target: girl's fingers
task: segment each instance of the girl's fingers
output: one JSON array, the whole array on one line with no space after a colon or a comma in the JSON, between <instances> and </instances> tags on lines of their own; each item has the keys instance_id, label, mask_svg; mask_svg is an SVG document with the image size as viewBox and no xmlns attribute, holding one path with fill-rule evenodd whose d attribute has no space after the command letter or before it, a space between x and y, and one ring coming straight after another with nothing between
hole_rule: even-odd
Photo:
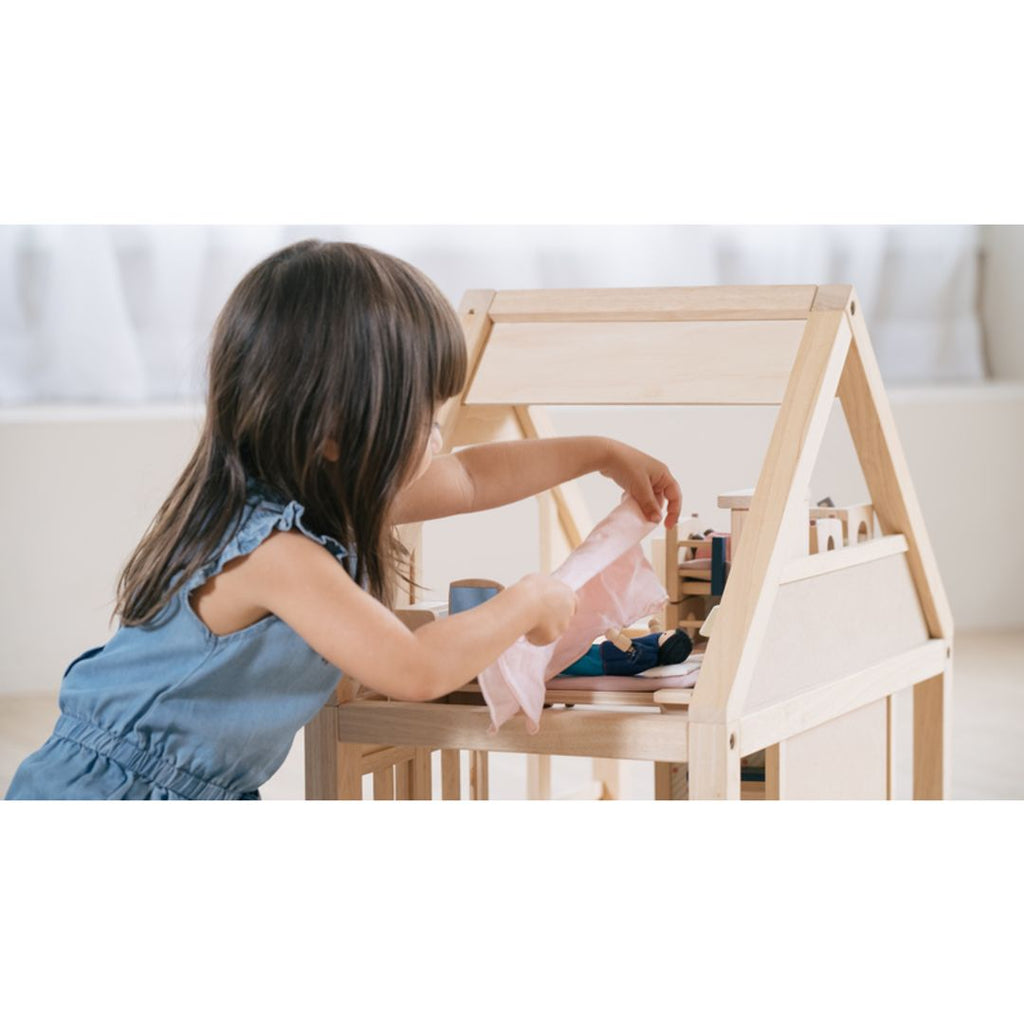
<instances>
[{"instance_id":1,"label":"girl's fingers","mask_svg":"<svg viewBox=\"0 0 1024 1024\"><path fill-rule=\"evenodd\" d=\"M656 494L648 478L645 489L646 494L642 503L647 517L657 523L660 519L660 511L661 503L660 499Z\"/></svg>"},{"instance_id":2,"label":"girl's fingers","mask_svg":"<svg viewBox=\"0 0 1024 1024\"><path fill-rule=\"evenodd\" d=\"M677 524L681 508L681 492L677 481L672 477L665 489L665 494L668 500L668 509L666 519L666 528L670 528Z\"/></svg>"},{"instance_id":3,"label":"girl's fingers","mask_svg":"<svg viewBox=\"0 0 1024 1024\"><path fill-rule=\"evenodd\" d=\"M667 499L668 505L665 520L665 529L670 529L677 524L681 508L681 493L677 482L669 475L667 478L662 478L654 489L659 508L662 501Z\"/></svg>"}]
</instances>

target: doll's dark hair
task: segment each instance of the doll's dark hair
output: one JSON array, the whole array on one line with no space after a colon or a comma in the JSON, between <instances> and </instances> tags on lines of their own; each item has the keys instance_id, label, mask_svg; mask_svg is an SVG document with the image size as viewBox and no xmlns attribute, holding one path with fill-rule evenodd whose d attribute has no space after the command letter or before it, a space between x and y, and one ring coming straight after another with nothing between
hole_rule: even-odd
<instances>
[{"instance_id":1,"label":"doll's dark hair","mask_svg":"<svg viewBox=\"0 0 1024 1024\"><path fill-rule=\"evenodd\" d=\"M658 654L658 665L678 664L686 660L693 648L693 642L687 633L678 628L660 644Z\"/></svg>"},{"instance_id":2,"label":"doll's dark hair","mask_svg":"<svg viewBox=\"0 0 1024 1024\"><path fill-rule=\"evenodd\" d=\"M355 551L354 575L372 595L390 607L397 576L410 583L401 566L407 554L388 518L396 496L418 466L428 443L435 405L461 392L468 371L464 335L452 305L426 276L402 260L362 245L306 239L277 251L252 268L235 287L214 324L210 343L205 423L196 450L120 575L114 612L125 626L149 622L187 579L213 555L244 512L249 476L305 507L304 524ZM325 458L322 446L333 439L341 455L335 462Z\"/></svg>"}]
</instances>

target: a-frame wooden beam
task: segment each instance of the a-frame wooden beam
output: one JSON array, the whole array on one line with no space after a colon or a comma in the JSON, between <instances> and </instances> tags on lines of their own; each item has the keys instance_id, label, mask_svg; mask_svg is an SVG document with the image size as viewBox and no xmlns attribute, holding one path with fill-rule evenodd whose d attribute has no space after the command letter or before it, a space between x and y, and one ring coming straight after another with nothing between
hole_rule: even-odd
<instances>
[{"instance_id":1,"label":"a-frame wooden beam","mask_svg":"<svg viewBox=\"0 0 1024 1024\"><path fill-rule=\"evenodd\" d=\"M882 533L903 533L908 543L907 558L931 637L948 641L946 664L941 674L914 686L913 794L916 799L938 799L951 797L952 683L952 614L914 489L862 311L853 292L846 311L852 328L853 338L839 389L839 396Z\"/></svg>"},{"instance_id":2,"label":"a-frame wooden beam","mask_svg":"<svg viewBox=\"0 0 1024 1024\"><path fill-rule=\"evenodd\" d=\"M793 557L796 537L806 537L805 499L852 335L843 311L811 311L808 318L754 494L744 531L746 543L740 546L731 567L729 583L689 709L690 798L739 798L739 744L736 730L786 562Z\"/></svg>"}]
</instances>

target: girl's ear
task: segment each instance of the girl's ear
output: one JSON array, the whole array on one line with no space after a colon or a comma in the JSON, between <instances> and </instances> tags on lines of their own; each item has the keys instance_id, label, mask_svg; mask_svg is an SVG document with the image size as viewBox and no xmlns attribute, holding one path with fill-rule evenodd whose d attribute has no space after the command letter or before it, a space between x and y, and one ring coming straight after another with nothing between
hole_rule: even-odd
<instances>
[{"instance_id":1,"label":"girl's ear","mask_svg":"<svg viewBox=\"0 0 1024 1024\"><path fill-rule=\"evenodd\" d=\"M336 442L332 439L327 439L321 447L321 452L326 459L331 462L336 462L340 457L340 451Z\"/></svg>"}]
</instances>

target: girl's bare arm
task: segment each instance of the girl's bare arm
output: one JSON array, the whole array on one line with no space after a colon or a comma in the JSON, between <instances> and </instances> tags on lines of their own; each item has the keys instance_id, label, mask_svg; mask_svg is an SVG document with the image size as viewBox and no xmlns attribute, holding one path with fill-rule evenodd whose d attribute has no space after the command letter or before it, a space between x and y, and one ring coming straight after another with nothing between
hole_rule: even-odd
<instances>
[{"instance_id":1,"label":"girl's bare arm","mask_svg":"<svg viewBox=\"0 0 1024 1024\"><path fill-rule=\"evenodd\" d=\"M397 497L392 508L392 524L398 524L425 521L475 511L475 498L473 484L458 453L435 456L425 474L405 488Z\"/></svg>"},{"instance_id":2,"label":"girl's bare arm","mask_svg":"<svg viewBox=\"0 0 1024 1024\"><path fill-rule=\"evenodd\" d=\"M312 648L346 674L377 692L397 699L418 701L436 699L469 682L521 636L536 626L542 582L532 574L477 607L428 624L412 632L389 610L358 586L333 556L317 543L295 532L275 532L249 555L245 568L247 590L254 601L290 625Z\"/></svg>"},{"instance_id":3,"label":"girl's bare arm","mask_svg":"<svg viewBox=\"0 0 1024 1024\"><path fill-rule=\"evenodd\" d=\"M558 485L604 468L614 442L598 435L572 437L540 438L484 443L462 449L454 455L463 465L473 497L473 510L484 510L508 504L540 493Z\"/></svg>"}]
</instances>

